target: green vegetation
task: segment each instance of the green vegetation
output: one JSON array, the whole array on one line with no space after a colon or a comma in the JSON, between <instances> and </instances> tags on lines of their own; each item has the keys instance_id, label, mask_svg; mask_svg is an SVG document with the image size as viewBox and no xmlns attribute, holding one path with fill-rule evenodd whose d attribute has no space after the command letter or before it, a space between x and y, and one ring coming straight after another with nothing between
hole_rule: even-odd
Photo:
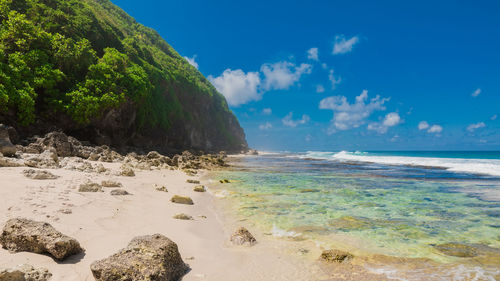
<instances>
[{"instance_id":1,"label":"green vegetation","mask_svg":"<svg viewBox=\"0 0 500 281\"><path fill-rule=\"evenodd\" d=\"M152 29L142 26L120 9L107 0L0 0L0 114L13 114L19 124L28 125L45 116L66 116L71 118L77 126L83 127L97 121L107 112L129 103L135 106L137 117L135 123L138 131L144 128L159 128L167 131L175 121L190 121L194 127L204 126L201 116L196 116L197 107L209 104L214 125L228 143L236 144L240 141L230 133L231 122L225 119L234 117L228 108L225 100L205 78L170 46Z\"/></svg>"}]
</instances>

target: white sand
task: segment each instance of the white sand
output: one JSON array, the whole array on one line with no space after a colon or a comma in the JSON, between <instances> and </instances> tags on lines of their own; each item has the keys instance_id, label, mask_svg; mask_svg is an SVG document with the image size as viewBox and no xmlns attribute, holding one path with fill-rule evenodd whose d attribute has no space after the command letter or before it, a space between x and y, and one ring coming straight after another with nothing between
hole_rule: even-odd
<instances>
[{"instance_id":1,"label":"white sand","mask_svg":"<svg viewBox=\"0 0 500 281\"><path fill-rule=\"evenodd\" d=\"M0 268L6 268L25 263L38 267L46 267L53 275L52 280L94 280L90 270L90 265L93 261L105 258L126 246L134 236L159 233L168 237L176 243L185 262L191 267L191 271L183 278L184 281L195 280L324 280L328 279L316 262L288 255L290 242L272 240L259 233L254 233L259 243L253 247L241 247L230 245L228 241L231 233L237 225L228 224L226 219L221 219L213 201L225 199L214 197L211 192L199 193L192 190L195 185L186 183L186 179L191 178L180 171L161 170L149 171L136 170L136 177L126 177L113 175L119 169L120 163L103 163L106 167L112 169L111 175L93 174L63 169L48 170L61 177L55 180L30 180L21 173L26 167L12 168L0 168L0 228L9 218L22 217L50 223L59 231L77 239L86 250L85 254L74 256L59 264L48 256L24 252L20 253L10 253L4 249L0 249ZM114 188L103 188L105 192L95 193L82 193L77 191L77 186L88 180L99 183L103 180L115 180L121 182L125 190L132 194L127 196L113 196L108 193ZM193 206L171 203L170 198L175 194L189 196L195 201ZM185 213L194 217L193 221L176 220L171 217L179 213ZM168 193L154 190L153 184L166 185ZM61 209L71 209L71 214L62 214Z\"/></svg>"}]
</instances>

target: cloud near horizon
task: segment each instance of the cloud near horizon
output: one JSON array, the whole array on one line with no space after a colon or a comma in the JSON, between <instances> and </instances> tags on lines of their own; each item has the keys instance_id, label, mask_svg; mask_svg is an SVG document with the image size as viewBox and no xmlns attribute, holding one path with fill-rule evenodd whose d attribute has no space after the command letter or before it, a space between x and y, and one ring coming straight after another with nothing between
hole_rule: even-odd
<instances>
[{"instance_id":1,"label":"cloud near horizon","mask_svg":"<svg viewBox=\"0 0 500 281\"><path fill-rule=\"evenodd\" d=\"M303 63L298 66L292 62L282 61L275 63L266 63L261 66L260 72L245 72L240 69L235 70L227 69L219 76L215 77L209 74L208 79L214 86L217 90L225 96L228 103L232 106L238 106L253 101L260 100L265 92L272 90L286 90L298 82L303 75L311 73L313 67L309 64Z\"/></svg>"},{"instance_id":2,"label":"cloud near horizon","mask_svg":"<svg viewBox=\"0 0 500 281\"><path fill-rule=\"evenodd\" d=\"M486 124L483 122L479 122L477 123L471 124L467 127L467 131L471 132L471 133L478 129L486 127Z\"/></svg>"},{"instance_id":3,"label":"cloud near horizon","mask_svg":"<svg viewBox=\"0 0 500 281\"><path fill-rule=\"evenodd\" d=\"M290 127L297 127L298 125L302 125L307 123L310 121L310 117L307 115L306 114L302 115L302 118L297 120L293 120L293 112L289 112L282 120L283 125Z\"/></svg>"},{"instance_id":4,"label":"cloud near horizon","mask_svg":"<svg viewBox=\"0 0 500 281\"><path fill-rule=\"evenodd\" d=\"M363 90L361 94L355 98L355 102L351 105L345 96L336 96L328 97L320 101L319 108L333 111L333 116L330 127L328 130L328 134L332 134L339 130L347 130L359 127L365 123L367 118L375 111L381 111L386 109L384 104L391 99L387 98L382 98L378 95L374 98L368 100L368 90Z\"/></svg>"},{"instance_id":5,"label":"cloud near horizon","mask_svg":"<svg viewBox=\"0 0 500 281\"><path fill-rule=\"evenodd\" d=\"M402 122L400 116L397 112L393 112L387 114L382 122L376 122L370 123L367 127L368 130L373 130L379 133L380 134L385 134L388 130L389 128L397 125L401 123Z\"/></svg>"},{"instance_id":6,"label":"cloud near horizon","mask_svg":"<svg viewBox=\"0 0 500 281\"><path fill-rule=\"evenodd\" d=\"M443 127L439 125L435 124L431 126L427 121L421 121L420 123L419 121L418 128L420 130L427 130L427 133L431 133L438 134L442 132L443 131Z\"/></svg>"},{"instance_id":7,"label":"cloud near horizon","mask_svg":"<svg viewBox=\"0 0 500 281\"><path fill-rule=\"evenodd\" d=\"M335 38L332 54L336 55L339 54L344 54L352 51L354 45L358 43L360 39L356 36L351 37L350 39L346 39L344 35L336 35Z\"/></svg>"}]
</instances>

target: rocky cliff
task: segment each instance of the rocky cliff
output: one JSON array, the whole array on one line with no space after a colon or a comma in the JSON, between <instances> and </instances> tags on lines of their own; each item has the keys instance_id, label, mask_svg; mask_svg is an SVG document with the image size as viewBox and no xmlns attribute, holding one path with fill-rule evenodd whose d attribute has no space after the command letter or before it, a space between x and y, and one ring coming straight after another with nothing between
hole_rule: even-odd
<instances>
[{"instance_id":1,"label":"rocky cliff","mask_svg":"<svg viewBox=\"0 0 500 281\"><path fill-rule=\"evenodd\" d=\"M245 135L233 113L229 110L224 97L209 83L207 79L184 59L153 30L140 24L108 0L0 0L0 122L15 127L21 138L56 130L60 130L81 140L120 147L131 146L175 151L189 149L208 151L236 151L247 150Z\"/></svg>"}]
</instances>

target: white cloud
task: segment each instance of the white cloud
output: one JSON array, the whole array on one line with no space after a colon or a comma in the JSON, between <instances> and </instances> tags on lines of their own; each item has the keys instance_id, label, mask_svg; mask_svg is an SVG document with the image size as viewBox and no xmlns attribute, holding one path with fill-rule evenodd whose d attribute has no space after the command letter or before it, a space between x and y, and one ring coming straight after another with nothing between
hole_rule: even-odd
<instances>
[{"instance_id":1,"label":"white cloud","mask_svg":"<svg viewBox=\"0 0 500 281\"><path fill-rule=\"evenodd\" d=\"M388 98L382 98L378 95L368 101L368 94L366 89L360 95L355 98L355 103L350 104L345 96L336 96L328 97L320 101L319 108L324 109L332 110L334 114L328 134L334 133L337 130L346 130L358 127L365 123L365 119L369 117L375 110L385 110L384 103L390 99Z\"/></svg>"},{"instance_id":2,"label":"white cloud","mask_svg":"<svg viewBox=\"0 0 500 281\"><path fill-rule=\"evenodd\" d=\"M472 133L473 132L478 129L482 128L486 126L484 122L477 122L479 123L471 124L467 127L467 130Z\"/></svg>"},{"instance_id":3,"label":"white cloud","mask_svg":"<svg viewBox=\"0 0 500 281\"><path fill-rule=\"evenodd\" d=\"M197 55L194 55L192 58L185 56L184 57L188 62L190 64L196 68L197 70L199 66L198 63L194 60L196 60Z\"/></svg>"},{"instance_id":4,"label":"white cloud","mask_svg":"<svg viewBox=\"0 0 500 281\"><path fill-rule=\"evenodd\" d=\"M427 132L430 133L434 133L438 134L442 132L443 130L442 126L438 125L432 125L428 130Z\"/></svg>"},{"instance_id":5,"label":"white cloud","mask_svg":"<svg viewBox=\"0 0 500 281\"><path fill-rule=\"evenodd\" d=\"M296 127L299 125L305 124L310 121L310 117L309 116L304 114L301 119L295 120L293 120L293 112L289 112L282 120L282 123L286 126L292 127Z\"/></svg>"},{"instance_id":6,"label":"white cloud","mask_svg":"<svg viewBox=\"0 0 500 281\"><path fill-rule=\"evenodd\" d=\"M334 55L338 54L342 54L346 53L351 52L354 45L359 42L359 37L355 36L349 39L346 39L344 35L337 35L335 38L334 47L332 52Z\"/></svg>"},{"instance_id":7,"label":"white cloud","mask_svg":"<svg viewBox=\"0 0 500 281\"><path fill-rule=\"evenodd\" d=\"M271 64L265 64L261 66L261 71L265 78L263 84L263 89L268 90L284 90L288 89L296 82L300 79L302 75L311 73L312 65L303 63L297 67L294 63L284 61Z\"/></svg>"},{"instance_id":8,"label":"white cloud","mask_svg":"<svg viewBox=\"0 0 500 281\"><path fill-rule=\"evenodd\" d=\"M272 128L273 127L271 123L267 122L266 123L259 125L259 129L262 130L268 130Z\"/></svg>"},{"instance_id":9,"label":"white cloud","mask_svg":"<svg viewBox=\"0 0 500 281\"><path fill-rule=\"evenodd\" d=\"M245 73L240 69L236 70L226 69L221 76L216 77L210 76L208 78L218 91L224 95L229 104L229 105L236 106L252 101L261 99L262 93L259 92L259 86L261 82L260 76L258 72L251 72Z\"/></svg>"},{"instance_id":10,"label":"white cloud","mask_svg":"<svg viewBox=\"0 0 500 281\"><path fill-rule=\"evenodd\" d=\"M209 80L219 92L223 94L228 102L230 106L238 106L253 101L260 100L265 92L271 90L286 90L299 81L302 75L311 73L312 69L312 65L303 63L298 66L290 62L284 61L271 64L263 64L261 67L261 72L245 72L240 69L235 70L227 69L219 76L215 77L211 75L207 76Z\"/></svg>"},{"instance_id":11,"label":"white cloud","mask_svg":"<svg viewBox=\"0 0 500 281\"><path fill-rule=\"evenodd\" d=\"M331 83L332 90L334 90L339 83L340 85L341 79L341 77L335 77L334 72L334 71L332 68L329 73L329 79Z\"/></svg>"},{"instance_id":12,"label":"white cloud","mask_svg":"<svg viewBox=\"0 0 500 281\"><path fill-rule=\"evenodd\" d=\"M430 126L427 121L421 121L418 125L418 129L421 130L425 130L429 128Z\"/></svg>"},{"instance_id":13,"label":"white cloud","mask_svg":"<svg viewBox=\"0 0 500 281\"><path fill-rule=\"evenodd\" d=\"M321 93L325 92L325 89L323 85L319 84L317 85L316 86L316 91L317 93Z\"/></svg>"},{"instance_id":14,"label":"white cloud","mask_svg":"<svg viewBox=\"0 0 500 281\"><path fill-rule=\"evenodd\" d=\"M389 127L392 127L397 125L401 123L401 119L398 113L394 112L387 114L382 122L374 122L369 124L367 128L368 130L372 130L376 131L381 134L382 134L386 133Z\"/></svg>"},{"instance_id":15,"label":"white cloud","mask_svg":"<svg viewBox=\"0 0 500 281\"><path fill-rule=\"evenodd\" d=\"M318 61L319 59L319 52L318 48L312 48L307 51L307 57L308 59Z\"/></svg>"},{"instance_id":16,"label":"white cloud","mask_svg":"<svg viewBox=\"0 0 500 281\"><path fill-rule=\"evenodd\" d=\"M481 89L479 88L475 90L471 95L472 97L476 97L480 95L481 93Z\"/></svg>"},{"instance_id":17,"label":"white cloud","mask_svg":"<svg viewBox=\"0 0 500 281\"><path fill-rule=\"evenodd\" d=\"M272 113L272 109L270 108L265 108L262 110L262 114L267 115L273 114Z\"/></svg>"},{"instance_id":18,"label":"white cloud","mask_svg":"<svg viewBox=\"0 0 500 281\"><path fill-rule=\"evenodd\" d=\"M497 114L493 115L490 119L493 121L497 119Z\"/></svg>"}]
</instances>

